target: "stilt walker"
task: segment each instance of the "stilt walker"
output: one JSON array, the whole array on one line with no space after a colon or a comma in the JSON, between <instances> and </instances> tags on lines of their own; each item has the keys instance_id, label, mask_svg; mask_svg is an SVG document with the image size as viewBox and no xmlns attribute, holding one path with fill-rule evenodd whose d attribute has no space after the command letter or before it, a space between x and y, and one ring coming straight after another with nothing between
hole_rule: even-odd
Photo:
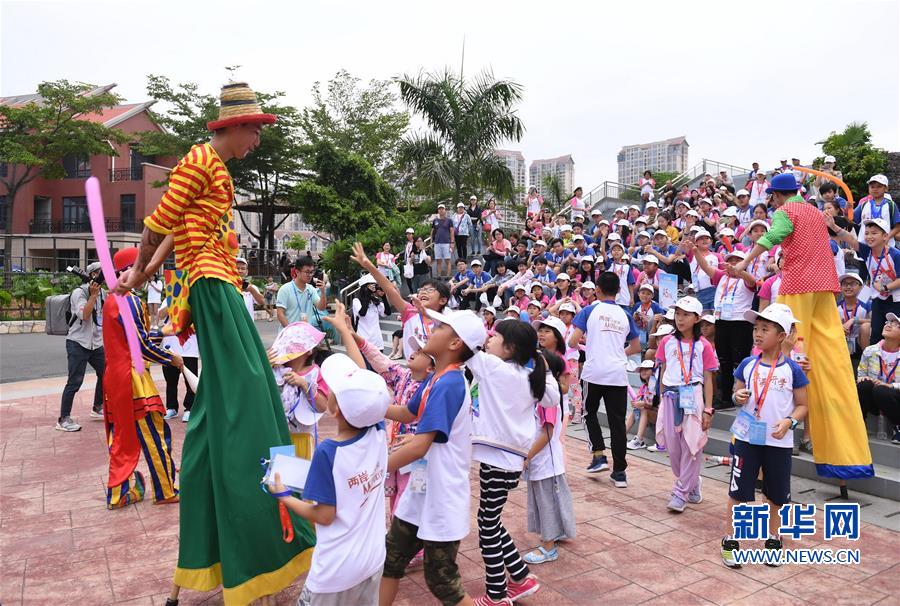
<instances>
[{"instance_id":1,"label":"stilt walker","mask_svg":"<svg viewBox=\"0 0 900 606\"><path fill-rule=\"evenodd\" d=\"M157 391L148 365L140 375L134 370L120 313L131 314L137 328L142 356L146 362L173 365L180 368L183 364L181 358L162 349L151 341L148 334L150 323L146 304L132 291L119 299L109 296L103 306L103 335L106 363L104 401L104 417L110 455L110 469L107 493L107 505L109 509L117 509L142 500L146 488L143 475L135 469L142 450L150 472L154 502L158 504L178 502L178 491L175 485L175 466L171 453L171 432L164 418L165 407ZM117 272L124 271L132 265L138 254L138 249L134 247L118 251L112 261ZM120 307L121 300L128 307Z\"/></svg>"},{"instance_id":2,"label":"stilt walker","mask_svg":"<svg viewBox=\"0 0 900 606\"><path fill-rule=\"evenodd\" d=\"M759 239L745 259L728 272L742 272L758 255L780 243L784 261L778 302L788 305L799 322L796 329L806 344L806 352L811 364L808 419L817 475L843 480L872 477L874 473L865 426L860 410L855 381L844 334L835 305L834 293L840 290L825 221L816 207L806 202L798 195L799 185L791 172L774 176L766 193L772 194L774 201L783 205L774 213L770 230ZM842 495L846 496L846 490L842 485Z\"/></svg>"},{"instance_id":3,"label":"stilt walker","mask_svg":"<svg viewBox=\"0 0 900 606\"><path fill-rule=\"evenodd\" d=\"M255 93L243 82L223 86L219 119L207 125L214 134L210 142L194 146L170 173L169 188L152 215L146 218L139 257L131 273L123 275L118 292L131 287L155 273L174 245L176 268L187 274L174 293L170 313L175 333L185 340L195 327L203 367L185 439L182 458L179 556L170 604L176 603L179 586L205 592L222 585L225 605L247 604L261 597L278 593L309 568L315 538L309 523L292 517L283 530L277 502L260 489L260 459L268 457L270 447L291 444L280 395L261 340L240 294L241 281L235 263L238 244L233 218L233 185L225 161L244 158L259 145L261 126L274 123L277 117L261 112ZM293 531L293 540L282 539Z\"/></svg>"}]
</instances>

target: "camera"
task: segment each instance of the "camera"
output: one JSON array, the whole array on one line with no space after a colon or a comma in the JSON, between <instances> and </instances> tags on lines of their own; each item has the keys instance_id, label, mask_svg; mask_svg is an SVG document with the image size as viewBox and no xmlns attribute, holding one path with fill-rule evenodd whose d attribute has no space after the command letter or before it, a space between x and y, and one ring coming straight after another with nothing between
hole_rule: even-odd
<instances>
[{"instance_id":1,"label":"camera","mask_svg":"<svg viewBox=\"0 0 900 606\"><path fill-rule=\"evenodd\" d=\"M77 266L66 266L66 271L80 278L84 284L94 281L93 282L99 285L103 285L104 279L101 272L98 276L93 278L84 270Z\"/></svg>"}]
</instances>

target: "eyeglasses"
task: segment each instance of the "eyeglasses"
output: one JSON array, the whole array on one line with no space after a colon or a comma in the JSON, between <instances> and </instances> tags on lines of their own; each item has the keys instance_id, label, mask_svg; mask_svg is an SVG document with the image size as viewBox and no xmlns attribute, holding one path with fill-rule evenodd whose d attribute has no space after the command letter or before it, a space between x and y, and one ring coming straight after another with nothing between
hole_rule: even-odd
<instances>
[{"instance_id":1,"label":"eyeglasses","mask_svg":"<svg viewBox=\"0 0 900 606\"><path fill-rule=\"evenodd\" d=\"M311 269L313 270L304 270L300 272L299 273L307 275L312 275L315 273L315 269Z\"/></svg>"},{"instance_id":2,"label":"eyeglasses","mask_svg":"<svg viewBox=\"0 0 900 606\"><path fill-rule=\"evenodd\" d=\"M418 294L428 294L434 292L436 292L436 289L432 287L423 287L418 290Z\"/></svg>"}]
</instances>

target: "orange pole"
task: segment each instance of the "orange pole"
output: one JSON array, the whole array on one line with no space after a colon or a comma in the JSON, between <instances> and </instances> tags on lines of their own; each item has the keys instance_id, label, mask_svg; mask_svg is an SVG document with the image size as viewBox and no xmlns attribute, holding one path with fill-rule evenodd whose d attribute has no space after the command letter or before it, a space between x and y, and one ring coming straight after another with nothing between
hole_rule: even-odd
<instances>
[{"instance_id":1,"label":"orange pole","mask_svg":"<svg viewBox=\"0 0 900 606\"><path fill-rule=\"evenodd\" d=\"M814 169L798 166L792 166L791 169L825 178L835 183L843 190L847 197L847 206L845 210L848 218L852 220L854 199L851 191L847 185L841 180L827 173Z\"/></svg>"}]
</instances>

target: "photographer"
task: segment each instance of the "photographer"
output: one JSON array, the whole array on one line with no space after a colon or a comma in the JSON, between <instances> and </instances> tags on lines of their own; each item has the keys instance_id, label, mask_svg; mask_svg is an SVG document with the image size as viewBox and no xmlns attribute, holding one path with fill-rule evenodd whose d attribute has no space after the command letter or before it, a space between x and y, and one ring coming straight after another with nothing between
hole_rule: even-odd
<instances>
[{"instance_id":1,"label":"photographer","mask_svg":"<svg viewBox=\"0 0 900 606\"><path fill-rule=\"evenodd\" d=\"M296 272L294 279L280 287L276 299L276 308L278 320L283 327L295 322L304 321L308 322L320 330L325 331L326 327L320 318L324 315L327 303L326 294L326 285L323 274L320 279L315 279L315 286L309 283L314 280L317 270L315 261L309 257L304 257L296 261L294 265Z\"/></svg>"},{"instance_id":2,"label":"photographer","mask_svg":"<svg viewBox=\"0 0 900 606\"><path fill-rule=\"evenodd\" d=\"M66 340L66 348L68 364L68 379L62 395L60 415L54 429L69 432L79 431L81 427L71 417L74 397L83 384L86 368L89 363L97 375L91 418L103 419L102 405L103 401L102 379L105 367L102 333L102 306L107 294L101 288L102 281L100 263L96 262L88 265L86 273L91 278L71 292L70 304L73 317Z\"/></svg>"}]
</instances>

